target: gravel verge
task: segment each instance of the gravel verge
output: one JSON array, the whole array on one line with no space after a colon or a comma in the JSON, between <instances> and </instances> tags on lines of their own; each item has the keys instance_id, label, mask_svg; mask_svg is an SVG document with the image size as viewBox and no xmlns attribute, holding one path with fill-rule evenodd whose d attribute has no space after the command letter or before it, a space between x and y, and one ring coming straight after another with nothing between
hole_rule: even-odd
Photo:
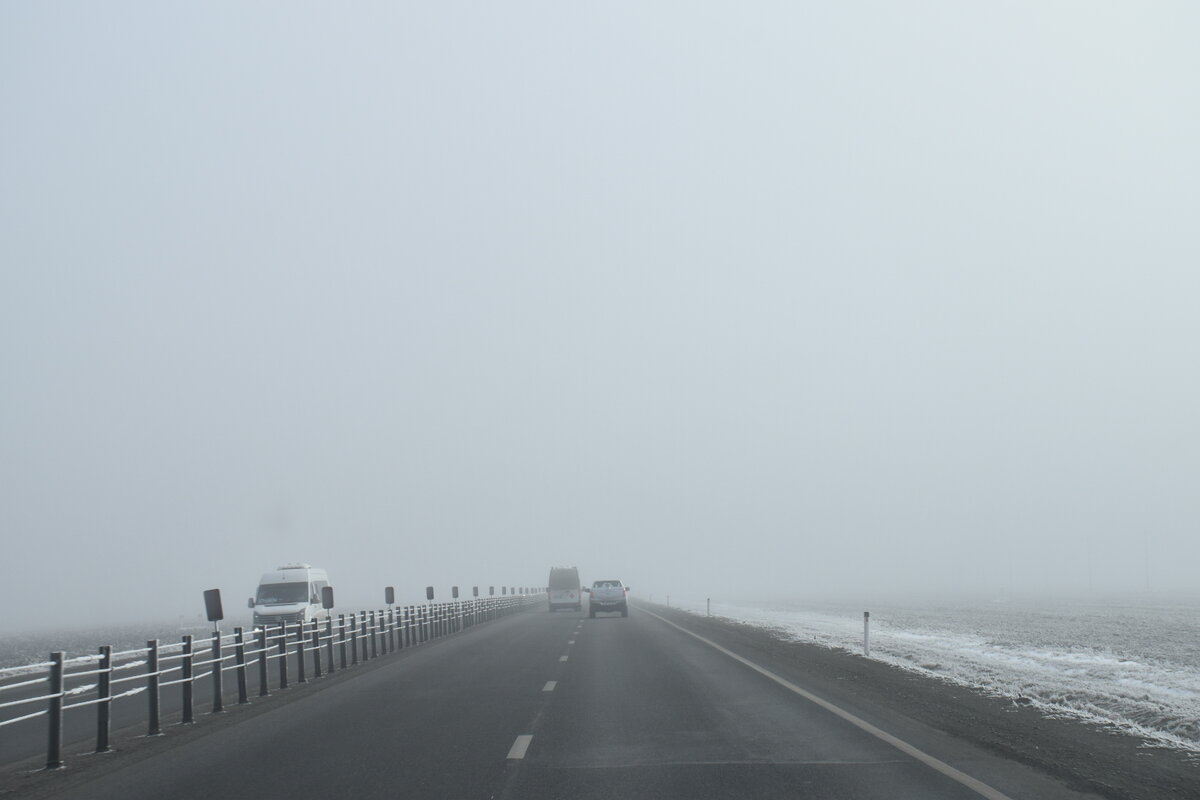
<instances>
[{"instance_id":1,"label":"gravel verge","mask_svg":"<svg viewBox=\"0 0 1200 800\"><path fill-rule=\"evenodd\" d=\"M781 632L717 617L708 617L653 604L641 605L763 666L832 701L849 706L848 710L865 709L878 719L905 718L1012 761L1029 765L1075 789L1115 800L1163 800L1167 798L1200 798L1200 759L1188 752L1154 745L1125 732L1069 718L1054 718L1014 699L998 697L846 651L794 640Z\"/></svg>"}]
</instances>

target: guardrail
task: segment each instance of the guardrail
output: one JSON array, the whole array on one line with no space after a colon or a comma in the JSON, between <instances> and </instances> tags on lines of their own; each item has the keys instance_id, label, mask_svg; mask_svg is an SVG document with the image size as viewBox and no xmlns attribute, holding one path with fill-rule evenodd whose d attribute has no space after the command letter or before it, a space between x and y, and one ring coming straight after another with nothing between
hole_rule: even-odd
<instances>
[{"instance_id":1,"label":"guardrail","mask_svg":"<svg viewBox=\"0 0 1200 800\"><path fill-rule=\"evenodd\" d=\"M114 652L109 645L100 646L98 654L67 658L63 652L53 652L45 662L0 670L0 714L43 702L44 708L0 720L0 728L42 716L47 716L47 770L62 767L64 713L96 706L96 753L109 751L112 706L116 701L142 694L147 696L147 736L162 734L161 691L179 685L183 724L195 723L195 684L206 677L212 684L212 713L223 713L225 699L224 674L235 672L238 705L250 702L248 673L256 672L259 697L271 695L270 661L276 662L275 689L288 689L294 672L296 684L310 682L308 667L316 679L402 649L412 647L517 611L537 600L531 595L510 595L358 612L317 620L253 628L249 633L237 626L230 635L214 630L204 650L193 635L184 635L179 643L162 645L157 639L147 640L146 647Z\"/></svg>"}]
</instances>

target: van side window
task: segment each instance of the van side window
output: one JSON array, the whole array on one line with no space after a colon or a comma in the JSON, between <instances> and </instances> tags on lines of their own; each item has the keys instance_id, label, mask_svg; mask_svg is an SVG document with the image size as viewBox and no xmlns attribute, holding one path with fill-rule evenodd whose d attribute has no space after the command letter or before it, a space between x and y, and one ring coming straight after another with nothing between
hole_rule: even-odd
<instances>
[{"instance_id":1,"label":"van side window","mask_svg":"<svg viewBox=\"0 0 1200 800\"><path fill-rule=\"evenodd\" d=\"M312 592L311 594L310 603L315 604L322 604L321 593L322 588L328 585L328 582L323 580L312 581L311 588Z\"/></svg>"}]
</instances>

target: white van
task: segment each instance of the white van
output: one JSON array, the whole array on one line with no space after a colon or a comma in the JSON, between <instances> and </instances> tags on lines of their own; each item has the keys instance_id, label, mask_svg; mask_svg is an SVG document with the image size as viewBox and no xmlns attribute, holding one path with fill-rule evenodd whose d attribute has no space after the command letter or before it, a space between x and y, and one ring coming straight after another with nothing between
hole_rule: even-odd
<instances>
[{"instance_id":1,"label":"white van","mask_svg":"<svg viewBox=\"0 0 1200 800\"><path fill-rule=\"evenodd\" d=\"M306 622L315 619L322 610L321 589L329 584L326 571L307 564L287 564L262 575L255 597L250 598L248 604L253 611L253 625L258 626L272 626L284 623Z\"/></svg>"},{"instance_id":2,"label":"white van","mask_svg":"<svg viewBox=\"0 0 1200 800\"><path fill-rule=\"evenodd\" d=\"M548 598L548 609L552 612L560 608L566 608L578 611L582 609L581 588L577 567L552 567L549 575Z\"/></svg>"}]
</instances>

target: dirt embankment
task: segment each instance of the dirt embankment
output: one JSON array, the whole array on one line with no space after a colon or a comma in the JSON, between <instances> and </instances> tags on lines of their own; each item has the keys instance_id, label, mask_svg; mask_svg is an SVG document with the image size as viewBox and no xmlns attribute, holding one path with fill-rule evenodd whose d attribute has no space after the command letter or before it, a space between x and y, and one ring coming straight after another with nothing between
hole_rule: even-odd
<instances>
[{"instance_id":1,"label":"dirt embankment","mask_svg":"<svg viewBox=\"0 0 1200 800\"><path fill-rule=\"evenodd\" d=\"M1200 799L1200 759L1186 752L1153 746L1130 734L1077 720L1047 717L1036 709L1007 698L996 697L844 651L792 640L766 628L654 606L655 612L774 670L819 694L825 688L831 696L852 696L856 704L910 719L1008 759L1028 764L1076 789L1119 800L1164 800L1168 798Z\"/></svg>"}]
</instances>

